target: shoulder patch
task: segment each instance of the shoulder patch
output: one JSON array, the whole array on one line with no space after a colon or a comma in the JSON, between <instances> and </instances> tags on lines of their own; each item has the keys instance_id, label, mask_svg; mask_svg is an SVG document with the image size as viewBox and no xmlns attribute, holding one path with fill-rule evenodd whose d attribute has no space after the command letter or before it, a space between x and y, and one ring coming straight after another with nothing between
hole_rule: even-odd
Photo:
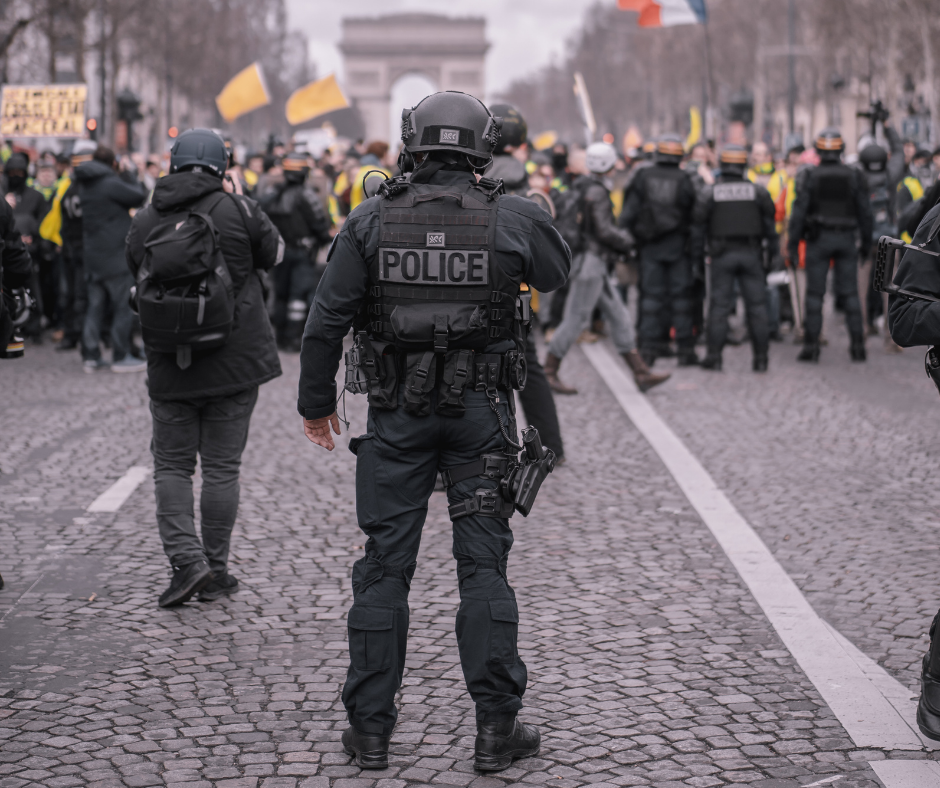
<instances>
[{"instance_id":1,"label":"shoulder patch","mask_svg":"<svg viewBox=\"0 0 940 788\"><path fill-rule=\"evenodd\" d=\"M551 222L552 220L550 215L534 201L524 197L516 195L501 195L497 205L497 214L504 209L536 221Z\"/></svg>"}]
</instances>

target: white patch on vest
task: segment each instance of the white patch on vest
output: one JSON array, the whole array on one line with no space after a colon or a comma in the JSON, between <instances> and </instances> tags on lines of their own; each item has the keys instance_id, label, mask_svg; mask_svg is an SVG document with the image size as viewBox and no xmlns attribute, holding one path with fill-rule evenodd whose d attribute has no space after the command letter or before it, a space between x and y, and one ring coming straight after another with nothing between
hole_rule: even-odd
<instances>
[{"instance_id":1,"label":"white patch on vest","mask_svg":"<svg viewBox=\"0 0 940 788\"><path fill-rule=\"evenodd\" d=\"M439 143L442 144L452 144L456 145L459 144L459 130L441 129Z\"/></svg>"},{"instance_id":2,"label":"white patch on vest","mask_svg":"<svg viewBox=\"0 0 940 788\"><path fill-rule=\"evenodd\" d=\"M488 251L468 250L388 249L379 248L378 253L378 277L379 281L408 285L459 285L482 286L489 284Z\"/></svg>"},{"instance_id":3,"label":"white patch on vest","mask_svg":"<svg viewBox=\"0 0 940 788\"><path fill-rule=\"evenodd\" d=\"M445 234L441 233L427 233L427 238L426 245L429 247L445 247Z\"/></svg>"},{"instance_id":4,"label":"white patch on vest","mask_svg":"<svg viewBox=\"0 0 940 788\"><path fill-rule=\"evenodd\" d=\"M735 182L718 184L713 187L713 197L715 202L725 202L752 201L756 200L756 192L754 184L749 182Z\"/></svg>"}]
</instances>

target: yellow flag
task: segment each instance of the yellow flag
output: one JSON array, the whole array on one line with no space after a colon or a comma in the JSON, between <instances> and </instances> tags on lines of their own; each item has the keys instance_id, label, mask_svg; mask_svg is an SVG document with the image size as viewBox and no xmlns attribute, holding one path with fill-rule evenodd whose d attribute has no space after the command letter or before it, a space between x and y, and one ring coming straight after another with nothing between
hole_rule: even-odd
<instances>
[{"instance_id":1,"label":"yellow flag","mask_svg":"<svg viewBox=\"0 0 940 788\"><path fill-rule=\"evenodd\" d=\"M690 132L685 142L685 150L688 151L701 140L702 130L702 120L699 108L693 105L690 109Z\"/></svg>"},{"instance_id":2,"label":"yellow flag","mask_svg":"<svg viewBox=\"0 0 940 788\"><path fill-rule=\"evenodd\" d=\"M531 146L537 151L543 151L554 146L558 139L558 134L554 131L545 131L536 136Z\"/></svg>"},{"instance_id":3,"label":"yellow flag","mask_svg":"<svg viewBox=\"0 0 940 788\"><path fill-rule=\"evenodd\" d=\"M336 81L335 76L331 74L325 78L308 84L295 91L289 98L286 104L286 118L291 125L297 125L310 120L320 115L336 110L346 108L349 104Z\"/></svg>"},{"instance_id":4,"label":"yellow flag","mask_svg":"<svg viewBox=\"0 0 940 788\"><path fill-rule=\"evenodd\" d=\"M241 71L230 80L216 98L216 103L219 111L226 122L231 122L241 116L270 103L270 99L262 69L260 64L256 62Z\"/></svg>"}]
</instances>

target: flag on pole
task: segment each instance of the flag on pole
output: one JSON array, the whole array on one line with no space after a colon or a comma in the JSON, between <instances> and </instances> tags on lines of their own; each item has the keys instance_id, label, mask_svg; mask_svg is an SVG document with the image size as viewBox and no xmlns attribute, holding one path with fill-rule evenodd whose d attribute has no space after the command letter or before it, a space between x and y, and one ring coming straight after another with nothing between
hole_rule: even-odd
<instances>
[{"instance_id":1,"label":"flag on pole","mask_svg":"<svg viewBox=\"0 0 940 788\"><path fill-rule=\"evenodd\" d=\"M639 13L638 23L639 27L651 27L655 28L689 24L704 24L707 20L707 13L704 0L618 0L618 8L622 10L635 11Z\"/></svg>"},{"instance_id":2,"label":"flag on pole","mask_svg":"<svg viewBox=\"0 0 940 788\"><path fill-rule=\"evenodd\" d=\"M241 116L270 103L270 95L268 91L260 63L255 62L234 76L225 86L216 98L216 104L221 115L226 122L231 122Z\"/></svg>"},{"instance_id":3,"label":"flag on pole","mask_svg":"<svg viewBox=\"0 0 940 788\"><path fill-rule=\"evenodd\" d=\"M584 79L580 72L574 72L574 91L587 134L587 145L592 142L597 129L595 118L590 99Z\"/></svg>"},{"instance_id":4,"label":"flag on pole","mask_svg":"<svg viewBox=\"0 0 940 788\"><path fill-rule=\"evenodd\" d=\"M288 122L292 125L297 125L329 112L348 107L349 104L336 81L335 76L331 74L323 79L309 83L292 93L287 102L285 112Z\"/></svg>"},{"instance_id":5,"label":"flag on pole","mask_svg":"<svg viewBox=\"0 0 940 788\"><path fill-rule=\"evenodd\" d=\"M702 120L700 111L697 106L690 107L690 132L686 139L684 146L687 152L702 139Z\"/></svg>"}]
</instances>

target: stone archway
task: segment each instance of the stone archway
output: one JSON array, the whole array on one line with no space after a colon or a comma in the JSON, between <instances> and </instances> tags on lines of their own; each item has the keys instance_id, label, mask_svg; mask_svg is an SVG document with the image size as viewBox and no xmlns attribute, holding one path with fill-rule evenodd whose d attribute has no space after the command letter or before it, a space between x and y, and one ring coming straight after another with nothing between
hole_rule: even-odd
<instances>
[{"instance_id":1,"label":"stone archway","mask_svg":"<svg viewBox=\"0 0 940 788\"><path fill-rule=\"evenodd\" d=\"M485 38L485 20L481 18L454 18L431 14L396 14L381 17L344 19L342 39L339 46L344 58L345 88L347 96L360 113L366 128L366 138L384 140L394 143L399 137L398 129L389 129L390 98L392 87L399 78L410 73L426 75L440 90L460 90L483 98L485 85L484 58L489 46Z\"/></svg>"}]
</instances>

